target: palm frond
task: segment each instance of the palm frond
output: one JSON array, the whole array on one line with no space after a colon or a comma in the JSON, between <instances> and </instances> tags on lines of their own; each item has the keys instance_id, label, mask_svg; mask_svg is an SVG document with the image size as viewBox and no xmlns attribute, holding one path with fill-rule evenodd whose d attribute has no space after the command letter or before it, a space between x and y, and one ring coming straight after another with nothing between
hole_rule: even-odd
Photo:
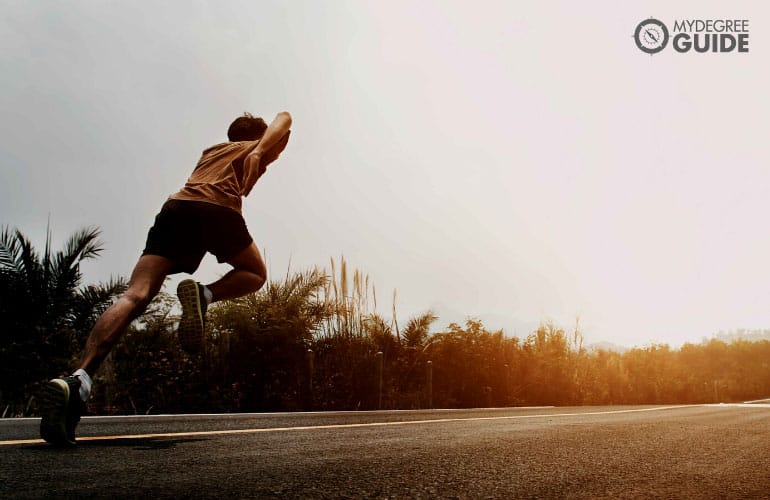
<instances>
[{"instance_id":1,"label":"palm frond","mask_svg":"<svg viewBox=\"0 0 770 500\"><path fill-rule=\"evenodd\" d=\"M18 266L21 249L15 230L13 233L8 227L4 227L0 235L0 269L18 273L22 270Z\"/></svg>"},{"instance_id":2,"label":"palm frond","mask_svg":"<svg viewBox=\"0 0 770 500\"><path fill-rule=\"evenodd\" d=\"M71 266L80 261L97 257L103 250L103 243L99 238L101 232L98 228L92 227L88 227L78 231L70 237L65 245L64 250L58 253L63 263L67 263Z\"/></svg>"},{"instance_id":3,"label":"palm frond","mask_svg":"<svg viewBox=\"0 0 770 500\"><path fill-rule=\"evenodd\" d=\"M82 277L79 264L82 260L97 257L102 250L102 242L98 239L100 232L97 228L86 228L78 231L69 238L63 250L56 253L46 264L46 275L48 286L58 301L69 297L80 284Z\"/></svg>"},{"instance_id":4,"label":"palm frond","mask_svg":"<svg viewBox=\"0 0 770 500\"><path fill-rule=\"evenodd\" d=\"M19 253L16 262L16 268L21 276L25 276L30 281L39 281L36 279L41 267L40 259L38 254L35 250L30 240L25 237L17 228L15 231L15 238L19 246Z\"/></svg>"},{"instance_id":5,"label":"palm frond","mask_svg":"<svg viewBox=\"0 0 770 500\"><path fill-rule=\"evenodd\" d=\"M423 345L426 341L428 337L431 324L439 318L431 311L428 311L417 317L410 318L404 331L402 332L401 337L405 344L409 347L418 347Z\"/></svg>"}]
</instances>

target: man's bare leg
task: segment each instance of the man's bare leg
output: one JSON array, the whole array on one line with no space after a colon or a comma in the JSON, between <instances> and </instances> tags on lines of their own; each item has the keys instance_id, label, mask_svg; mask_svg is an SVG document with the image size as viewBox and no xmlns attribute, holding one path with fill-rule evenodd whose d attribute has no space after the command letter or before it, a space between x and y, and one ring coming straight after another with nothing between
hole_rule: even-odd
<instances>
[{"instance_id":1,"label":"man's bare leg","mask_svg":"<svg viewBox=\"0 0 770 500\"><path fill-rule=\"evenodd\" d=\"M104 313L100 316L90 334L78 370L70 376L50 380L41 390L38 396L38 407L41 413L40 434L45 441L57 446L72 446L76 444L75 429L85 409L85 402L90 394L92 381L88 373L94 374L100 365L118 341L130 322L139 316L160 289L165 278L172 268L173 262L163 257L152 255L145 255L140 258L132 273L127 291Z\"/></svg>"},{"instance_id":2,"label":"man's bare leg","mask_svg":"<svg viewBox=\"0 0 770 500\"><path fill-rule=\"evenodd\" d=\"M213 296L212 302L232 299L255 292L263 286L266 280L267 270L256 244L252 244L227 263L234 267L230 272L217 281L207 285Z\"/></svg>"},{"instance_id":3,"label":"man's bare leg","mask_svg":"<svg viewBox=\"0 0 770 500\"><path fill-rule=\"evenodd\" d=\"M173 261L157 255L143 255L139 260L132 273L127 290L115 303L102 314L95 324L89 336L79 367L90 374L94 374L102 362L117 343L125 330L131 322L142 314L150 302L157 294L162 286L165 279L172 269Z\"/></svg>"},{"instance_id":4,"label":"man's bare leg","mask_svg":"<svg viewBox=\"0 0 770 500\"><path fill-rule=\"evenodd\" d=\"M177 293L182 309L178 330L178 339L182 348L190 354L200 353L204 346L206 310L210 302L232 299L257 291L264 283L266 279L266 267L256 246L253 242L249 246L227 262L234 268L220 279L205 287L190 279L181 281L177 288ZM208 292L211 296L207 297Z\"/></svg>"}]
</instances>

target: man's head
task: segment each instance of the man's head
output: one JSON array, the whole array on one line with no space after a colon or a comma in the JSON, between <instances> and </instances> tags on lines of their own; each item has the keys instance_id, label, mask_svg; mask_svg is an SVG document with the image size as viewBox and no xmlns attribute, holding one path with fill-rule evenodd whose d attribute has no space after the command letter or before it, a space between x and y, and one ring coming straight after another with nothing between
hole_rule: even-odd
<instances>
[{"instance_id":1,"label":"man's head","mask_svg":"<svg viewBox=\"0 0 770 500\"><path fill-rule=\"evenodd\" d=\"M243 113L245 114L235 119L228 128L228 137L231 142L246 141L252 141L260 139L267 128L267 125L263 119L252 115L248 113Z\"/></svg>"}]
</instances>

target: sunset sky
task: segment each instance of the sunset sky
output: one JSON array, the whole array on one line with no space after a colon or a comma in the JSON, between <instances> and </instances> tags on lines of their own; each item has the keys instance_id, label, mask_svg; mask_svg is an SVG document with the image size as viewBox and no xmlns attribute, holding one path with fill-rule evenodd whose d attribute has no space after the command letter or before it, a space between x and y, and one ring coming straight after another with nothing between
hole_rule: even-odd
<instances>
[{"instance_id":1,"label":"sunset sky","mask_svg":"<svg viewBox=\"0 0 770 500\"><path fill-rule=\"evenodd\" d=\"M229 121L246 110L271 120L278 111L290 110L294 119L291 143L245 201L244 215L275 280L292 270L321 266L343 254L349 266L361 269L376 285L381 312L389 315L394 288L400 321L432 308L440 317L436 329L475 316L491 328L524 338L544 320L572 330L578 317L587 342L607 341L622 345L697 342L722 330L770 328L770 146L767 119L770 114L770 6L765 2L672 2L348 1L0 1L0 225L18 227L42 249L48 216L57 248L75 229L100 226L106 248L102 257L83 266L87 282L129 274L144 245L147 230L166 197L181 187L205 147L224 140ZM651 16L668 23L681 19L749 19L749 54L642 53L632 39L637 23ZM208 257L196 277L210 281L227 270Z\"/></svg>"}]
</instances>

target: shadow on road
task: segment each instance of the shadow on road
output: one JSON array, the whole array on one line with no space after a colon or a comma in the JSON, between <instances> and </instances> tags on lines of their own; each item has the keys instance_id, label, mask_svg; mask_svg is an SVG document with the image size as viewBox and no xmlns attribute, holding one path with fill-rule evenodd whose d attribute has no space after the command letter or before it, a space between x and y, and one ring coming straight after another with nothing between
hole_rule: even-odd
<instances>
[{"instance_id":1,"label":"shadow on road","mask_svg":"<svg viewBox=\"0 0 770 500\"><path fill-rule=\"evenodd\" d=\"M77 445L74 449L99 448L131 448L135 450L144 451L165 450L174 448L181 443L192 443L196 442L207 441L207 439L196 438L184 439L152 438L136 438L114 439L107 438L84 441L79 441ZM26 448L33 451L56 452L63 452L72 451L74 448L66 448L56 447L46 444L32 445Z\"/></svg>"}]
</instances>

